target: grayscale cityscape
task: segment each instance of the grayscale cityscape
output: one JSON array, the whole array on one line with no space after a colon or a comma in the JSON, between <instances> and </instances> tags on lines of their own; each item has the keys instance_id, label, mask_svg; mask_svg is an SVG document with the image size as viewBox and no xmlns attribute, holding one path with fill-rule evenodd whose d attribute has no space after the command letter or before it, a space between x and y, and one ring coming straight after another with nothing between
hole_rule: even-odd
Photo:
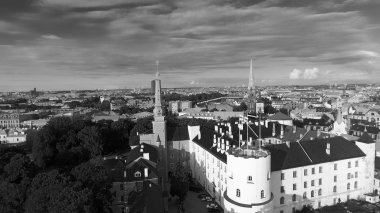
<instances>
[{"instance_id":1,"label":"grayscale cityscape","mask_svg":"<svg viewBox=\"0 0 380 213\"><path fill-rule=\"evenodd\" d=\"M1 0L0 5L0 213L280 213L380 213L380 0L60 0Z\"/></svg>"}]
</instances>

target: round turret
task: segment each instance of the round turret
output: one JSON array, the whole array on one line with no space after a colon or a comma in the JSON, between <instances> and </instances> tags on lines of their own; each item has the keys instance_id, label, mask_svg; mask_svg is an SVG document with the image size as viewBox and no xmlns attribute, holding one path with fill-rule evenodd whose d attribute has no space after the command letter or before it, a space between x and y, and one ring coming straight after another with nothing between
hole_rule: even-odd
<instances>
[{"instance_id":1,"label":"round turret","mask_svg":"<svg viewBox=\"0 0 380 213\"><path fill-rule=\"evenodd\" d=\"M271 156L270 152L264 149L248 145L248 148L246 145L239 148L231 148L227 153L227 173L228 177L227 182L227 189L224 195L226 212L246 213L259 212L273 212L273 208L272 204L273 196L271 192Z\"/></svg>"}]
</instances>

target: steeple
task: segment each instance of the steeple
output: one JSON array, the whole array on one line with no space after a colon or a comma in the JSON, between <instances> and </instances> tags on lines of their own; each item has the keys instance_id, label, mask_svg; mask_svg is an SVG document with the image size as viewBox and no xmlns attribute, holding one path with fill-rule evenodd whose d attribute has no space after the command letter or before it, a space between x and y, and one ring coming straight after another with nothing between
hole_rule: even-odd
<instances>
[{"instance_id":1,"label":"steeple","mask_svg":"<svg viewBox=\"0 0 380 213\"><path fill-rule=\"evenodd\" d=\"M251 113L255 113L256 111L256 89L254 84L253 69L253 59L251 59L250 64L250 72L248 88L247 95L247 105L248 109L247 111Z\"/></svg>"},{"instance_id":2,"label":"steeple","mask_svg":"<svg viewBox=\"0 0 380 213\"><path fill-rule=\"evenodd\" d=\"M161 104L161 85L160 74L158 71L159 60L158 62L157 60L156 64L157 68L156 72L155 87L155 99L154 116L155 120L160 119L158 120L162 119L163 115L162 111L163 112Z\"/></svg>"}]
</instances>

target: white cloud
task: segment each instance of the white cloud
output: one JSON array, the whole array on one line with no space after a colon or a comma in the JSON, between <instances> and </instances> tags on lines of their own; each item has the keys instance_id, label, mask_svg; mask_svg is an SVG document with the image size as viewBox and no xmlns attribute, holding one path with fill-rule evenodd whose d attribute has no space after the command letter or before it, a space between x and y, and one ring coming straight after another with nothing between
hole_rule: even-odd
<instances>
[{"instance_id":1,"label":"white cloud","mask_svg":"<svg viewBox=\"0 0 380 213\"><path fill-rule=\"evenodd\" d=\"M289 77L291 79L316 79L320 73L319 69L317 68L306 68L305 70L295 69L294 68L292 72L290 72Z\"/></svg>"},{"instance_id":2,"label":"white cloud","mask_svg":"<svg viewBox=\"0 0 380 213\"><path fill-rule=\"evenodd\" d=\"M61 37L51 34L47 34L40 36L45 39L56 40L61 39Z\"/></svg>"}]
</instances>

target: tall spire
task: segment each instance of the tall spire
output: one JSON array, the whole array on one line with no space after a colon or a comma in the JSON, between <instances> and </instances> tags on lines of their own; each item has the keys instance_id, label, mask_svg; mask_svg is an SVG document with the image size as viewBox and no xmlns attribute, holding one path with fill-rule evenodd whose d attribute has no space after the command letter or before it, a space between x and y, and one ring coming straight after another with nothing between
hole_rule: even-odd
<instances>
[{"instance_id":1,"label":"tall spire","mask_svg":"<svg viewBox=\"0 0 380 213\"><path fill-rule=\"evenodd\" d=\"M252 113L256 113L256 91L254 83L253 70L253 59L251 59L250 64L250 72L248 88L247 95L247 99L248 112Z\"/></svg>"},{"instance_id":2,"label":"tall spire","mask_svg":"<svg viewBox=\"0 0 380 213\"><path fill-rule=\"evenodd\" d=\"M250 91L254 89L254 84L253 69L253 59L251 59L250 64L250 74L249 79L248 90Z\"/></svg>"},{"instance_id":3,"label":"tall spire","mask_svg":"<svg viewBox=\"0 0 380 213\"><path fill-rule=\"evenodd\" d=\"M159 61L157 59L156 64L156 71L155 88L155 99L154 116L156 121L159 117L161 118L163 116L161 102L161 85L160 74L158 70Z\"/></svg>"}]
</instances>

